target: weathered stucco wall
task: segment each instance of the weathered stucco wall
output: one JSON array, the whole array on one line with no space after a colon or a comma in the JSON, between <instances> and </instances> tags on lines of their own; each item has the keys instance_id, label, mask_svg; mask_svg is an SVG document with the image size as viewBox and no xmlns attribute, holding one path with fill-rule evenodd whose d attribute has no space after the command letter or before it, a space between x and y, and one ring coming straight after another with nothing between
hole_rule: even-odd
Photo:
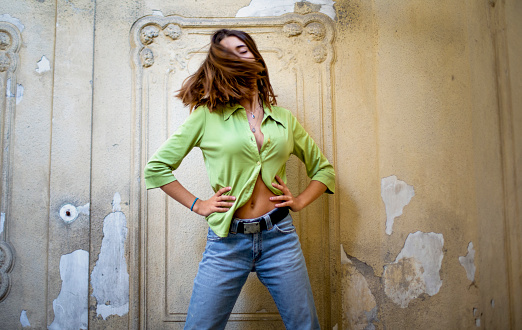
<instances>
[{"instance_id":1,"label":"weathered stucco wall","mask_svg":"<svg viewBox=\"0 0 522 330\"><path fill-rule=\"evenodd\" d=\"M314 291L331 304L321 304L320 316L324 329L379 328L522 328L522 94L522 9L520 1L402 1L318 0L305 4L290 0L188 1L131 0L111 1L71 0L24 0L0 2L0 69L2 140L2 188L0 231L2 262L0 269L0 328L137 328L144 325L148 308L165 308L145 292L168 290L154 264L162 260L141 243L161 236L155 230L163 226L153 216L164 211L147 209L139 176L144 159L135 150L149 134L137 135L141 114L136 112L136 74L131 37L133 24L148 15L218 18L279 16L297 9L298 13L321 12L333 23L335 56L328 79L332 83L324 97L332 105L333 121L321 137L333 136L331 160L335 163L338 181L336 195L318 202L330 206L324 214L327 243L301 229L303 248L313 263L324 262L325 282L314 281ZM282 327L272 315L270 321L233 322L229 328ZM183 324L166 315L162 327L179 328ZM12 248L14 262L7 262L5 243ZM20 33L20 49L14 51L15 33ZM260 289L248 287L247 302ZM290 77L279 77L279 83L296 84ZM304 47L302 59L313 54Z\"/></svg>"}]
</instances>

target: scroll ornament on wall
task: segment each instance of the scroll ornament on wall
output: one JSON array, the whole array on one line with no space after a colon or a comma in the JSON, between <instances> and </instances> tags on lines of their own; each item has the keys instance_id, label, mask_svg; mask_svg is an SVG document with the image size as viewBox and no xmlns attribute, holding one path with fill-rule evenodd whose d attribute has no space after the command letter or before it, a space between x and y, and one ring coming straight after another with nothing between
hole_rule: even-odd
<instances>
[{"instance_id":1,"label":"scroll ornament on wall","mask_svg":"<svg viewBox=\"0 0 522 330\"><path fill-rule=\"evenodd\" d=\"M184 322L186 318L185 300L187 295L184 288L190 285L185 277L176 271L172 265L181 262L193 265L193 261L178 254L176 247L180 243L173 239L166 239L170 232L167 224L177 217L168 207L163 210L163 199L156 199L156 195L146 193L140 181L144 164L153 145L160 145L176 127L182 123L188 111L173 95L187 77L194 73L207 55L210 38L216 30L223 28L241 30L251 34L271 73L271 80L278 93L278 103L291 110L321 147L327 157L333 158L333 141L332 68L334 60L334 24L330 17L319 12L310 11L290 13L274 17L257 17L211 18L150 15L141 18L134 23L130 33L131 57L134 75L133 86L135 121L134 137L133 192L145 211L135 206L132 217L140 224L143 232L147 232L151 205L163 215L165 221L160 223L155 219L157 225L165 224L164 237L151 239L146 235L141 238L139 245L150 251L161 251L162 258L150 258L148 266L143 263L139 273L147 284L149 276L165 283L160 287L148 286L141 289L152 297L150 308L142 307L150 315L154 315L149 327L164 328L164 322ZM279 314L268 311L260 313L244 304L240 312L231 314L230 321L280 321ZM329 232L322 227L313 233L321 236L323 242L328 242ZM305 175L297 175L292 183L298 185L306 181ZM321 270L312 271L318 280L323 280L324 275ZM187 159L186 164L200 164L191 159ZM186 254L192 256L195 251L190 249ZM322 208L312 209L320 215ZM297 168L299 164L293 163L289 165ZM328 291L327 287L318 289ZM201 184L201 189L207 189Z\"/></svg>"},{"instance_id":2,"label":"scroll ornament on wall","mask_svg":"<svg viewBox=\"0 0 522 330\"><path fill-rule=\"evenodd\" d=\"M1 138L0 143L0 167L2 175L0 185L1 189L0 202L0 301L4 300L7 296L10 290L11 283L9 274L13 267L15 258L12 247L8 241L8 232L10 216L10 197L12 158L13 148L10 147L13 136L16 101L16 89L17 85L16 72L17 66L19 61L18 54L21 42L21 35L19 30L13 25L7 22L0 22L0 90L5 92L0 92L0 134Z\"/></svg>"},{"instance_id":3,"label":"scroll ornament on wall","mask_svg":"<svg viewBox=\"0 0 522 330\"><path fill-rule=\"evenodd\" d=\"M324 62L333 53L331 49L332 35L331 26L324 22L325 19L322 14L313 13L308 15L287 14L268 21L272 26L276 26L280 29L280 33L284 35L290 39L294 39L296 45L306 45L306 53L312 58L314 62L319 64ZM183 35L183 25L192 25L189 19L173 16L167 17L150 17L147 22L140 29L136 43L139 47L139 61L142 67L147 68L155 64L155 54L152 45L156 39L163 36L172 41L176 41L181 39ZM296 47L291 53L290 59L296 56L298 51L303 47ZM185 59L191 56L189 54L183 54ZM283 51L279 49L283 60ZM215 29L220 28L217 25Z\"/></svg>"}]
</instances>

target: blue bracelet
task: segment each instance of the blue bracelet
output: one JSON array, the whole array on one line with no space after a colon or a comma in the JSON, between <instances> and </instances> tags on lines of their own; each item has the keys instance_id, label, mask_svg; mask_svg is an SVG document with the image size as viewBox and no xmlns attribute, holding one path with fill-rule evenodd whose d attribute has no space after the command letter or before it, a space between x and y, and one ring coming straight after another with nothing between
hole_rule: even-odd
<instances>
[{"instance_id":1,"label":"blue bracelet","mask_svg":"<svg viewBox=\"0 0 522 330\"><path fill-rule=\"evenodd\" d=\"M190 211L193 211L193 208L196 202L199 198L196 197L193 203L192 204L191 209L190 207Z\"/></svg>"}]
</instances>

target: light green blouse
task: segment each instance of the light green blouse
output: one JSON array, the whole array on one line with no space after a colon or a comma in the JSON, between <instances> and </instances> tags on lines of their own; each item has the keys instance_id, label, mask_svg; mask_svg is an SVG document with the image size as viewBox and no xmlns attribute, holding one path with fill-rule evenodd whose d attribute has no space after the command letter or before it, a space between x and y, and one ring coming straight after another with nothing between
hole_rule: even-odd
<instances>
[{"instance_id":1,"label":"light green blouse","mask_svg":"<svg viewBox=\"0 0 522 330\"><path fill-rule=\"evenodd\" d=\"M178 168L184 158L193 147L199 147L202 152L210 182L215 192L224 187L231 186L232 190L226 194L236 196L236 201L229 211L222 213L215 212L206 218L211 228L218 236L227 237L234 212L250 199L257 178L260 172L264 183L275 195L282 195L281 191L274 188L271 183L276 181L275 176L279 175L286 184L286 162L291 154L296 155L305 165L308 176L327 185L327 193L334 193L335 174L332 166L321 152L313 140L290 112L284 108L273 106L271 110L265 106L261 129L265 139L260 152L250 128L245 113L243 106L238 105L228 105L212 112L205 107L199 107L192 112L187 119L177 130L156 152L149 161L144 170L146 187L148 189L160 187L176 180L172 171Z\"/></svg>"}]
</instances>

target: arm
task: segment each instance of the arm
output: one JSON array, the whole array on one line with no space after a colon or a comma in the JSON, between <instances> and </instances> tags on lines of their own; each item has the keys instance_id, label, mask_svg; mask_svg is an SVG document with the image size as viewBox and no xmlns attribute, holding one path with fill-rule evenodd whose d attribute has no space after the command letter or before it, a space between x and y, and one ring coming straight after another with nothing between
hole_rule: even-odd
<instances>
[{"instance_id":1,"label":"arm","mask_svg":"<svg viewBox=\"0 0 522 330\"><path fill-rule=\"evenodd\" d=\"M200 215L207 216L214 212L226 212L233 203L226 201L235 201L235 196L223 196L224 193L230 191L231 187L225 187L221 189L208 200L202 200L198 199L195 204L196 197L180 184L173 175L172 171L178 168L184 158L194 146L199 146L204 133L207 109L203 108L199 108L194 110L184 123L178 129L155 153L148 162L144 170L144 176L147 190L159 187L168 195L183 205Z\"/></svg>"},{"instance_id":2,"label":"arm","mask_svg":"<svg viewBox=\"0 0 522 330\"><path fill-rule=\"evenodd\" d=\"M276 178L279 183L280 184L272 183L275 188L281 190L284 194L280 196L270 197L270 201L284 201L273 206L278 207L289 207L292 211L297 212L301 210L307 206L315 200L325 192L327 188L326 185L319 181L312 180L305 190L300 194L296 197L293 196L289 189L280 177L276 175Z\"/></svg>"},{"instance_id":3,"label":"arm","mask_svg":"<svg viewBox=\"0 0 522 330\"><path fill-rule=\"evenodd\" d=\"M294 212L299 211L314 201L324 192L333 193L335 184L335 173L332 166L321 152L313 140L300 124L295 117L291 116L289 128L293 130L294 146L293 152L305 165L307 174L312 180L305 190L295 198L282 179L278 176L275 177L278 183L272 183L273 187L281 191L282 195L269 198L272 201L282 201L274 207L289 207Z\"/></svg>"},{"instance_id":4,"label":"arm","mask_svg":"<svg viewBox=\"0 0 522 330\"><path fill-rule=\"evenodd\" d=\"M235 200L234 196L222 195L231 190L231 187L224 187L214 194L210 199L206 200L198 199L191 210L202 216L207 216L215 212L227 212L234 202L226 202ZM176 180L160 187L165 193L181 204L190 209L196 197L191 193Z\"/></svg>"}]
</instances>

